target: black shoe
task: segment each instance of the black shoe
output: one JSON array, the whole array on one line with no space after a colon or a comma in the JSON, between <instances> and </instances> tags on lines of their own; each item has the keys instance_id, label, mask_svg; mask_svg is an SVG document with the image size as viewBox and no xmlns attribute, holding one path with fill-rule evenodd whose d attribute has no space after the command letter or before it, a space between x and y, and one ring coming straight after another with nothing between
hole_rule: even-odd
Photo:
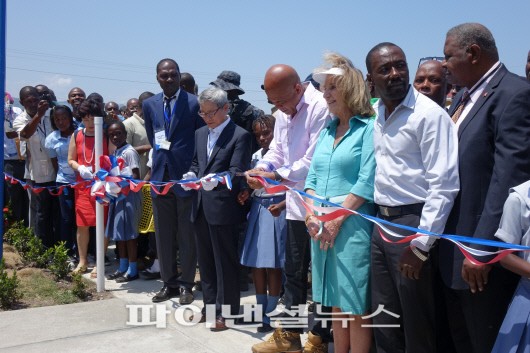
<instances>
[{"instance_id":1,"label":"black shoe","mask_svg":"<svg viewBox=\"0 0 530 353\"><path fill-rule=\"evenodd\" d=\"M194 286L193 289L194 291L198 291L202 292L202 286L200 281L196 281Z\"/></svg>"},{"instance_id":2,"label":"black shoe","mask_svg":"<svg viewBox=\"0 0 530 353\"><path fill-rule=\"evenodd\" d=\"M185 305L190 304L194 301L194 297L192 291L189 289L185 287L181 287L180 290L179 302L181 305Z\"/></svg>"},{"instance_id":3,"label":"black shoe","mask_svg":"<svg viewBox=\"0 0 530 353\"><path fill-rule=\"evenodd\" d=\"M106 276L106 279L109 280L115 280L120 277L124 275L125 273L126 272L121 272L118 270L115 271L115 272Z\"/></svg>"},{"instance_id":4,"label":"black shoe","mask_svg":"<svg viewBox=\"0 0 530 353\"><path fill-rule=\"evenodd\" d=\"M161 278L160 272L151 272L147 270L142 270L141 273L142 277L148 280L152 280Z\"/></svg>"},{"instance_id":5,"label":"black shoe","mask_svg":"<svg viewBox=\"0 0 530 353\"><path fill-rule=\"evenodd\" d=\"M123 283L135 280L139 278L138 272L136 275L131 276L130 274L126 273L121 276L117 278L116 279L116 283Z\"/></svg>"},{"instance_id":6,"label":"black shoe","mask_svg":"<svg viewBox=\"0 0 530 353\"><path fill-rule=\"evenodd\" d=\"M152 302L156 303L166 301L179 295L179 292L177 288L171 288L165 285L164 286L152 299Z\"/></svg>"},{"instance_id":7,"label":"black shoe","mask_svg":"<svg viewBox=\"0 0 530 353\"><path fill-rule=\"evenodd\" d=\"M270 326L272 325L266 323L262 323L262 326L261 326L257 328L257 332L264 333L269 332L273 330L274 330L274 328Z\"/></svg>"}]
</instances>

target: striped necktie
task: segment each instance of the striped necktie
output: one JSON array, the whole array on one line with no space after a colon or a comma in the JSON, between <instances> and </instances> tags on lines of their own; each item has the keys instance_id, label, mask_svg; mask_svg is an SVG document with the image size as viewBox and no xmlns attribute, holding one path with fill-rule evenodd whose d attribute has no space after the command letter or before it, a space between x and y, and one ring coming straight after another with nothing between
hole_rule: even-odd
<instances>
[{"instance_id":1,"label":"striped necktie","mask_svg":"<svg viewBox=\"0 0 530 353\"><path fill-rule=\"evenodd\" d=\"M468 91L465 91L462 96L461 100L459 104L451 117L452 121L456 124L462 113L466 104L469 100L470 99L470 95Z\"/></svg>"},{"instance_id":2,"label":"striped necktie","mask_svg":"<svg viewBox=\"0 0 530 353\"><path fill-rule=\"evenodd\" d=\"M172 96L171 98L164 97L164 113L165 125L166 137L169 136L169 131L171 120L171 102L175 97L176 96Z\"/></svg>"}]
</instances>

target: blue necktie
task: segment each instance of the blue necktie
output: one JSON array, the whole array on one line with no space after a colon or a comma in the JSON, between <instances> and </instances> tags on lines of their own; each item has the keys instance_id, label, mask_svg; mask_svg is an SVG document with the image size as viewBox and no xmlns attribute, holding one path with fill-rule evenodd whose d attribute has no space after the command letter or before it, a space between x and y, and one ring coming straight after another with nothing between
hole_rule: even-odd
<instances>
[{"instance_id":1,"label":"blue necktie","mask_svg":"<svg viewBox=\"0 0 530 353\"><path fill-rule=\"evenodd\" d=\"M167 137L168 139L171 120L171 102L175 97L176 96L172 96L171 98L164 97L164 115L165 125L166 139Z\"/></svg>"}]
</instances>

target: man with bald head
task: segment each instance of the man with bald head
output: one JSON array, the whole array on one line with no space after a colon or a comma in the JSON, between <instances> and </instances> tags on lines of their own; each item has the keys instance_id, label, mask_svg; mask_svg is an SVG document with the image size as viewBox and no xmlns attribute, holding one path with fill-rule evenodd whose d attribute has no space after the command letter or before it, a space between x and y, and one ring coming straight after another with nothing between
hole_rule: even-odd
<instances>
[{"instance_id":1,"label":"man with bald head","mask_svg":"<svg viewBox=\"0 0 530 353\"><path fill-rule=\"evenodd\" d=\"M86 99L86 95L84 91L80 88L78 87L73 87L68 94L67 102L72 106L72 108L73 114L76 119L76 120L81 121L81 120L78 116L78 109L82 102Z\"/></svg>"},{"instance_id":2,"label":"man with bald head","mask_svg":"<svg viewBox=\"0 0 530 353\"><path fill-rule=\"evenodd\" d=\"M413 83L415 89L429 98L442 107L445 107L446 97L448 86L446 71L441 62L436 60L430 60L423 62L418 68Z\"/></svg>"},{"instance_id":3,"label":"man with bald head","mask_svg":"<svg viewBox=\"0 0 530 353\"><path fill-rule=\"evenodd\" d=\"M530 179L530 145L527 140L530 135L530 84L523 78L509 72L500 60L494 37L486 27L477 23L465 23L454 27L447 32L444 48L445 60L443 64L447 69L450 81L463 88L455 97L449 111L458 131L458 156L461 188L447 223L445 233L464 235L476 238L493 240L500 223L504 203L508 197L509 189ZM445 241L440 243L440 271L447 289L448 313L454 340L458 352L490 352L508 305L512 297L518 278L500 266L476 265L464 257L455 245ZM492 247L470 245L480 250L495 251ZM479 261L490 260L483 257Z\"/></svg>"},{"instance_id":4,"label":"man with bald head","mask_svg":"<svg viewBox=\"0 0 530 353\"><path fill-rule=\"evenodd\" d=\"M123 122L127 132L127 141L138 153L140 157L140 178L143 179L147 171L148 154L151 146L147 137L147 133L145 127L145 123L142 117L138 113L143 114L139 104L139 100L135 98L131 98L127 102L126 106L131 115L130 117Z\"/></svg>"},{"instance_id":5,"label":"man with bald head","mask_svg":"<svg viewBox=\"0 0 530 353\"><path fill-rule=\"evenodd\" d=\"M254 169L247 174L256 174L281 182L298 189L303 190L312 157L320 132L329 120L329 114L324 96L311 85L304 87L297 72L291 66L279 64L273 66L266 72L263 86L269 100L277 109L274 136L267 153ZM288 192L287 196L286 215L288 226L284 269L286 277L284 300L287 309L306 304L307 294L307 276L310 257L309 239L305 223L305 211ZM254 353L301 349L300 334L301 330L278 328L274 333L275 340L260 343L252 347ZM249 175L246 180L252 189L259 189L262 185ZM322 338L314 331L309 338L318 345L322 345Z\"/></svg>"}]
</instances>

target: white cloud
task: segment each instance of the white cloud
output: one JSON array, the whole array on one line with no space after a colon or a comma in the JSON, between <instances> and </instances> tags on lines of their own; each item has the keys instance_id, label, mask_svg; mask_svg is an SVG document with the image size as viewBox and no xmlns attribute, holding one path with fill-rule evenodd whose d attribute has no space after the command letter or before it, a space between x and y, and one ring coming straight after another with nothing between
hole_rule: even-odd
<instances>
[{"instance_id":1,"label":"white cloud","mask_svg":"<svg viewBox=\"0 0 530 353\"><path fill-rule=\"evenodd\" d=\"M67 77L58 75L55 75L50 79L48 87L54 90L71 86L72 82L73 81L71 77Z\"/></svg>"}]
</instances>

